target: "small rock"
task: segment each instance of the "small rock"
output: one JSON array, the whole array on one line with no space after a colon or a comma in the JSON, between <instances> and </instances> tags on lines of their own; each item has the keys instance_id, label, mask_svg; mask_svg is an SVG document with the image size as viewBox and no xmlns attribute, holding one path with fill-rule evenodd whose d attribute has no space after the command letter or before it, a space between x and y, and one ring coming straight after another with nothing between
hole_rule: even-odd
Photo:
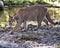
<instances>
[{"instance_id":1,"label":"small rock","mask_svg":"<svg viewBox=\"0 0 60 48\"><path fill-rule=\"evenodd\" d=\"M0 41L0 46L4 48L17 48L18 46L18 44L5 41L1 40Z\"/></svg>"}]
</instances>

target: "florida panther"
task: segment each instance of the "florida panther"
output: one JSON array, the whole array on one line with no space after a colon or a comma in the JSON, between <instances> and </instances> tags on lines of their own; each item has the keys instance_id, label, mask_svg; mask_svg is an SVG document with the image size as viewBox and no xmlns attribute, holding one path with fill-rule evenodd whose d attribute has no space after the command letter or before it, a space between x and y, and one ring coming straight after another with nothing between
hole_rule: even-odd
<instances>
[{"instance_id":1,"label":"florida panther","mask_svg":"<svg viewBox=\"0 0 60 48\"><path fill-rule=\"evenodd\" d=\"M21 27L20 25L24 22L25 22L24 25L26 22L27 21L37 21L38 23L38 29L39 29L41 25L41 21L42 22L44 17L46 16L46 17L50 23L55 25L57 24L53 22L49 15L47 8L41 5L33 5L33 6L21 8L18 12L16 12L14 16L18 18L17 22L18 22L14 28L12 28L14 29L9 32L11 33L17 31L17 30L22 28Z\"/></svg>"}]
</instances>

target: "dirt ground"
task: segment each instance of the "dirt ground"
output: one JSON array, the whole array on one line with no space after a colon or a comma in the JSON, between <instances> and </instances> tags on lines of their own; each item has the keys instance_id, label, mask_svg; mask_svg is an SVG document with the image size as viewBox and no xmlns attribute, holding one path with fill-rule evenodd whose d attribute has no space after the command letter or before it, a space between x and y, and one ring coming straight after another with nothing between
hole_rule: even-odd
<instances>
[{"instance_id":1,"label":"dirt ground","mask_svg":"<svg viewBox=\"0 0 60 48\"><path fill-rule=\"evenodd\" d=\"M1 48L5 48L3 47L8 48L35 48L33 47L38 48L45 48L43 47L48 48L57 48L56 44L57 46L57 44L60 45L60 26L58 24L57 26L52 27L51 26L49 30L48 28L48 30L43 27L43 29L42 27L39 31L35 31L31 30L33 31L27 30L29 31L25 32L18 30L18 31L13 33L12 35L10 34L9 33L10 27L6 28L3 28L1 32L0 30L0 44ZM5 31L3 30L5 29Z\"/></svg>"}]
</instances>

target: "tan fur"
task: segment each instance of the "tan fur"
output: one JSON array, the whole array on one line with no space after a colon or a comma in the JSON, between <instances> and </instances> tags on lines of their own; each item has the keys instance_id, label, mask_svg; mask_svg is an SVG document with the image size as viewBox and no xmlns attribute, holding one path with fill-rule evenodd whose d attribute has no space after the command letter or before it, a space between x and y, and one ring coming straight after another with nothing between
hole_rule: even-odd
<instances>
[{"instance_id":1,"label":"tan fur","mask_svg":"<svg viewBox=\"0 0 60 48\"><path fill-rule=\"evenodd\" d=\"M12 28L14 29L10 31L11 33L16 31L22 27L20 26L24 21L26 24L26 21L37 21L38 23L38 30L40 28L41 24L41 23L43 20L43 19L45 15L50 23L55 24L51 19L47 10L48 9L43 6L39 5L35 5L34 6L26 7L21 9L16 13L15 14L15 15L18 19L17 23L18 22L15 27L16 28Z\"/></svg>"}]
</instances>

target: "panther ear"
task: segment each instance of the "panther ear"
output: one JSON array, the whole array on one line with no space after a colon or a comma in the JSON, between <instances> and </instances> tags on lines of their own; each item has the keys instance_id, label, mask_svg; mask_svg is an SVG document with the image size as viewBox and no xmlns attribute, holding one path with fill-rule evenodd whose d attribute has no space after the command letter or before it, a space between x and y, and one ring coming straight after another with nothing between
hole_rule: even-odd
<instances>
[{"instance_id":1,"label":"panther ear","mask_svg":"<svg viewBox=\"0 0 60 48\"><path fill-rule=\"evenodd\" d=\"M9 15L9 18L13 18L13 16L11 15Z\"/></svg>"}]
</instances>

